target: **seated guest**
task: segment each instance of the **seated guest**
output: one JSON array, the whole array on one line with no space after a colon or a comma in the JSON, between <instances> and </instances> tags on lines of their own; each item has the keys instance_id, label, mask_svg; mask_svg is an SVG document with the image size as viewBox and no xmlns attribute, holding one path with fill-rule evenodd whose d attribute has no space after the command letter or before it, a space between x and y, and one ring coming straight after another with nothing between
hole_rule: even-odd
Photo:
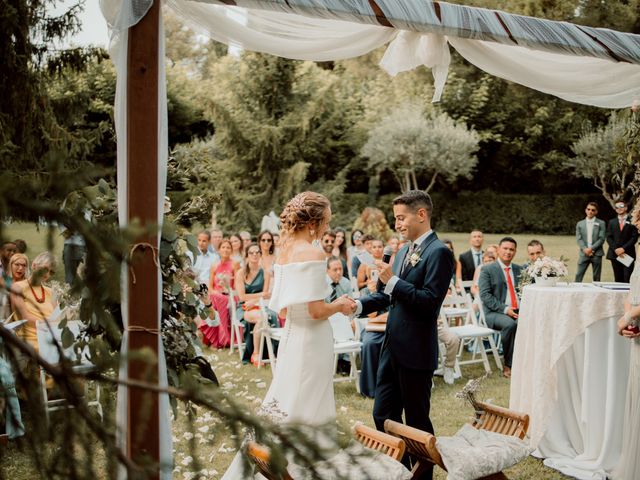
<instances>
[{"instance_id":1,"label":"seated guest","mask_svg":"<svg viewBox=\"0 0 640 480\"><path fill-rule=\"evenodd\" d=\"M478 282L481 270L484 265L494 262L497 258L495 252L492 250L487 249L484 253L482 259L482 264L477 267L474 273L473 282L470 290L473 297L479 296L479 289Z\"/></svg>"},{"instance_id":2,"label":"seated guest","mask_svg":"<svg viewBox=\"0 0 640 480\"><path fill-rule=\"evenodd\" d=\"M0 246L0 272L4 280L4 284L10 287L11 283L11 273L9 267L9 261L12 256L16 253L17 248L14 242L8 241L4 241Z\"/></svg>"},{"instance_id":3,"label":"seated guest","mask_svg":"<svg viewBox=\"0 0 640 480\"><path fill-rule=\"evenodd\" d=\"M273 235L270 231L266 230L260 233L258 237L258 243L260 250L260 265L267 276L272 277L273 275L273 266L275 262L275 244Z\"/></svg>"},{"instance_id":4,"label":"seated guest","mask_svg":"<svg viewBox=\"0 0 640 480\"><path fill-rule=\"evenodd\" d=\"M218 249L221 242L224 237L223 231L217 228L213 228L210 232L210 244L208 250L212 253L216 255L217 259L219 259L218 253Z\"/></svg>"},{"instance_id":5,"label":"seated guest","mask_svg":"<svg viewBox=\"0 0 640 480\"><path fill-rule=\"evenodd\" d=\"M351 283L343 274L343 263L341 258L334 256L332 256L327 259L327 275L326 279L327 283L331 289L329 295L325 298L325 302L330 303L342 296L347 295L353 299L353 289ZM350 363L349 356L345 354L339 356L338 363L338 370L345 373L350 371Z\"/></svg>"},{"instance_id":6,"label":"seated guest","mask_svg":"<svg viewBox=\"0 0 640 480\"><path fill-rule=\"evenodd\" d=\"M501 331L505 363L503 374L506 378L510 378L514 343L517 326L519 303L516 290L521 272L521 268L517 265L512 263L517 247L517 242L512 237L505 237L499 242L498 257L496 262L485 265L480 272L479 285L481 300L484 308L485 316L488 327Z\"/></svg>"},{"instance_id":7,"label":"seated guest","mask_svg":"<svg viewBox=\"0 0 640 480\"><path fill-rule=\"evenodd\" d=\"M9 263L9 267L11 275L11 284L15 284L19 282L24 281L30 274L28 268L29 261L27 256L20 253L15 253L11 258ZM15 306L10 304L8 301L10 307L6 313L10 314L15 311ZM6 315L1 318L7 318L8 315ZM8 291L11 286L7 286Z\"/></svg>"},{"instance_id":8,"label":"seated guest","mask_svg":"<svg viewBox=\"0 0 640 480\"><path fill-rule=\"evenodd\" d=\"M462 276L461 272L462 270L462 266L460 260L455 260L455 268L453 276L451 282L455 287L455 288L458 293L462 293L464 290L462 286ZM451 240L447 239L443 239L442 242L449 248L453 255L454 259L455 259L455 254L453 244Z\"/></svg>"},{"instance_id":9,"label":"seated guest","mask_svg":"<svg viewBox=\"0 0 640 480\"><path fill-rule=\"evenodd\" d=\"M545 256L546 255L543 244L539 241L533 238L527 245L527 251L528 261L521 266L522 270L526 270L530 265L534 264L537 259Z\"/></svg>"},{"instance_id":10,"label":"seated guest","mask_svg":"<svg viewBox=\"0 0 640 480\"><path fill-rule=\"evenodd\" d=\"M208 287L210 284L210 275L212 265L219 259L218 255L209 250L211 236L209 232L204 230L197 235L198 253L194 262L192 256L192 251L187 251L187 256L192 260L193 264L192 269L195 274L195 281L200 284L204 284Z\"/></svg>"},{"instance_id":11,"label":"seated guest","mask_svg":"<svg viewBox=\"0 0 640 480\"><path fill-rule=\"evenodd\" d=\"M475 270L482 262L482 254L484 253L482 249L483 241L483 233L479 230L473 230L470 234L469 244L471 248L460 255L458 260L461 267L461 280L465 281L472 280Z\"/></svg>"},{"instance_id":12,"label":"seated guest","mask_svg":"<svg viewBox=\"0 0 640 480\"><path fill-rule=\"evenodd\" d=\"M358 287L361 291L361 294L367 295L374 292L376 290L371 291L367 288L367 284L372 280L377 281L377 277L378 271L376 267L371 265L361 264L358 269L357 278L357 283ZM371 239L368 251L369 251L374 260L382 260L384 253L384 245L382 240L376 239Z\"/></svg>"},{"instance_id":13,"label":"seated guest","mask_svg":"<svg viewBox=\"0 0 640 480\"><path fill-rule=\"evenodd\" d=\"M459 337L449 329L445 321L440 315L438 318L438 340L445 346L445 358L443 368L443 381L448 384L453 384L455 380L454 368L461 341Z\"/></svg>"},{"instance_id":14,"label":"seated guest","mask_svg":"<svg viewBox=\"0 0 640 480\"><path fill-rule=\"evenodd\" d=\"M248 247L252 242L251 234L249 232L245 231L240 231L239 235L242 241L242 252L245 252Z\"/></svg>"},{"instance_id":15,"label":"seated guest","mask_svg":"<svg viewBox=\"0 0 640 480\"><path fill-rule=\"evenodd\" d=\"M361 238L362 245L362 249L354 255L352 260L351 267L351 273L352 277L357 278L359 268L361 263L359 257L358 259L358 254L365 252L365 251L370 253L371 243L375 238L372 234L364 234Z\"/></svg>"},{"instance_id":16,"label":"seated guest","mask_svg":"<svg viewBox=\"0 0 640 480\"><path fill-rule=\"evenodd\" d=\"M235 284L239 301L237 309L237 319L245 325L245 348L242 361L247 364L249 360L257 367L260 359L258 357L260 333L255 327L262 319L262 314L259 303L260 299L269 299L269 290L270 276L266 274L260 264L261 254L260 248L257 244L253 243L246 248L245 266L237 271L235 275ZM274 312L269 313L269 322L273 327L277 327L277 319Z\"/></svg>"},{"instance_id":17,"label":"seated guest","mask_svg":"<svg viewBox=\"0 0 640 480\"><path fill-rule=\"evenodd\" d=\"M358 229L354 229L351 233L351 246L348 247L347 252L347 261L349 266L352 266L355 256L365 250L362 241L363 232ZM354 278L357 274L357 270L354 274L350 269L350 275Z\"/></svg>"},{"instance_id":18,"label":"seated guest","mask_svg":"<svg viewBox=\"0 0 640 480\"><path fill-rule=\"evenodd\" d=\"M230 243L232 247L232 251L231 258L233 261L243 267L244 258L243 251L243 241L241 237L237 234L232 234L229 238Z\"/></svg>"},{"instance_id":19,"label":"seated guest","mask_svg":"<svg viewBox=\"0 0 640 480\"><path fill-rule=\"evenodd\" d=\"M321 240L321 244L327 259L331 258L333 255L333 251L335 243L336 236L335 232L331 230L327 230L323 235ZM343 273L347 268L346 260L341 257L337 257L341 261L343 268ZM345 278L349 278L346 275Z\"/></svg>"},{"instance_id":20,"label":"seated guest","mask_svg":"<svg viewBox=\"0 0 640 480\"><path fill-rule=\"evenodd\" d=\"M394 261L396 253L398 252L400 243L398 236L394 235L392 235L387 242L386 246L390 248L392 252L392 254L389 263L390 264L392 265Z\"/></svg>"},{"instance_id":21,"label":"seated guest","mask_svg":"<svg viewBox=\"0 0 640 480\"><path fill-rule=\"evenodd\" d=\"M231 259L232 249L230 240L224 239L219 246L219 250L220 260L212 265L210 275L209 296L213 308L219 313L220 325L216 326L210 326L203 322L199 327L203 335L203 343L218 348L223 348L229 346L230 342L230 332L229 295L234 286L234 277L239 265Z\"/></svg>"},{"instance_id":22,"label":"seated guest","mask_svg":"<svg viewBox=\"0 0 640 480\"><path fill-rule=\"evenodd\" d=\"M27 320L17 331L19 337L30 344L38 352L37 322L43 321L51 316L57 304L53 296L52 290L44 284L55 274L56 260L50 252L42 252L33 261L31 274L24 280L16 282L11 288L11 301L18 319Z\"/></svg>"},{"instance_id":23,"label":"seated guest","mask_svg":"<svg viewBox=\"0 0 640 480\"><path fill-rule=\"evenodd\" d=\"M349 278L348 265L348 260L346 240L346 232L342 227L338 227L333 230L335 235L334 244L332 255L337 257L341 259L343 266L343 276L348 279Z\"/></svg>"},{"instance_id":24,"label":"seated guest","mask_svg":"<svg viewBox=\"0 0 640 480\"><path fill-rule=\"evenodd\" d=\"M332 256L327 259L327 282L331 289L330 293L325 300L329 303L333 302L334 300L343 295L353 296L353 290L350 282L343 276L343 267L340 257Z\"/></svg>"},{"instance_id":25,"label":"seated guest","mask_svg":"<svg viewBox=\"0 0 640 480\"><path fill-rule=\"evenodd\" d=\"M361 352L361 369L359 381L361 395L371 398L375 398L376 381L380 355L385 335L385 330L381 331L369 330L365 327L362 331L360 337L362 343ZM386 325L388 314L388 308L383 311L375 312L368 315L368 325ZM366 292L375 292L377 287L377 280L371 278L366 287Z\"/></svg>"},{"instance_id":26,"label":"seated guest","mask_svg":"<svg viewBox=\"0 0 640 480\"><path fill-rule=\"evenodd\" d=\"M16 246L16 252L19 253L25 254L27 250L27 245L25 240L21 239L17 239L13 242Z\"/></svg>"},{"instance_id":27,"label":"seated guest","mask_svg":"<svg viewBox=\"0 0 640 480\"><path fill-rule=\"evenodd\" d=\"M274 255L277 257L279 253L281 245L280 244L280 237L279 233L271 233L273 234L274 244L275 249L274 250Z\"/></svg>"}]
</instances>

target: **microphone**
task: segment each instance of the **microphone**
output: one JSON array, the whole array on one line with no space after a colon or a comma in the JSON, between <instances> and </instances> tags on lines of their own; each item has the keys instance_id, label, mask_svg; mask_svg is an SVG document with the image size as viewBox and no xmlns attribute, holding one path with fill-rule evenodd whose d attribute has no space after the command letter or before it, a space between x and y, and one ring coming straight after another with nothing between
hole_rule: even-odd
<instances>
[{"instance_id":1,"label":"microphone","mask_svg":"<svg viewBox=\"0 0 640 480\"><path fill-rule=\"evenodd\" d=\"M387 264L390 263L391 256L393 255L393 248L387 245L384 249L382 261ZM380 292L384 290L384 285L379 278L377 282L376 289L379 293Z\"/></svg>"},{"instance_id":2,"label":"microphone","mask_svg":"<svg viewBox=\"0 0 640 480\"><path fill-rule=\"evenodd\" d=\"M382 260L383 262L388 264L390 261L391 257L393 254L393 248L390 246L386 246L384 249L383 254L383 258Z\"/></svg>"}]
</instances>

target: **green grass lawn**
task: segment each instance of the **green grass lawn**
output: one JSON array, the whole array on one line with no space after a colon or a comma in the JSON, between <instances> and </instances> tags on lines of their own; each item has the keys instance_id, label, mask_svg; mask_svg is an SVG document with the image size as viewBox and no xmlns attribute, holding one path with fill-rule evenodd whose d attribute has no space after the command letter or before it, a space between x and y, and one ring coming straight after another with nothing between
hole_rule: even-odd
<instances>
[{"instance_id":1,"label":"green grass lawn","mask_svg":"<svg viewBox=\"0 0 640 480\"><path fill-rule=\"evenodd\" d=\"M202 475L198 478L217 479L223 474L235 453L230 432L223 427L220 419L201 408L196 409L191 421L181 405L179 414L173 423L175 479L195 478L192 473L196 464ZM222 387L226 393L253 410L259 405L271 380L270 368L257 369L251 365L241 365L237 355L224 350L207 353L221 381ZM469 407L454 397L468 379L483 375L483 367L479 364L463 367L463 377L452 386L444 384L441 378L436 377L432 400L431 417L438 435L452 435L474 414ZM339 431L344 441L352 426L357 420L373 426L371 415L373 402L358 395L352 382L343 382L335 385ZM36 469L24 450L16 443L0 448L0 477L18 480L38 478ZM4 227L3 234L5 238L23 238L28 244L28 254L31 259L43 249L52 248L61 261L62 238L55 231L52 237L54 244L48 248L46 228L38 230L31 224L12 224ZM570 236L515 235L520 247L515 261L525 262L526 244L532 237L544 242L548 254L555 257L562 255L570 259L570 276L574 276L577 251L574 238ZM507 471L508 477L519 479L556 479L567 478L553 470L544 467L539 459L529 458ZM509 406L509 381L494 372L485 382L481 399L503 406ZM441 238L447 237L453 240L458 254L467 249L468 233L440 233ZM611 269L607 261L603 268L603 280L612 280ZM485 244L496 243L502 235L486 234ZM53 451L61 445L46 444L42 446L43 453ZM446 478L443 472L437 472L436 479ZM56 276L62 280L62 268L58 268ZM66 415L66 413L54 413L53 424L57 415ZM109 478L105 471L101 478Z\"/></svg>"}]
</instances>

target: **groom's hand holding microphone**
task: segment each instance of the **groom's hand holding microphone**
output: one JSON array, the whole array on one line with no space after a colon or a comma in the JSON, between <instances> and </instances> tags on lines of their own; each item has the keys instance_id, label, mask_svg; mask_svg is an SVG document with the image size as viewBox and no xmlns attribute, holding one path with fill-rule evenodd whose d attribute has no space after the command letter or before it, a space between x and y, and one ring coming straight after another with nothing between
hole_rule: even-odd
<instances>
[{"instance_id":1,"label":"groom's hand holding microphone","mask_svg":"<svg viewBox=\"0 0 640 480\"><path fill-rule=\"evenodd\" d=\"M385 247L382 260L376 261L376 266L378 270L378 292L384 288L382 285L386 285L393 276L394 274L391 267L390 262L393 251L392 247Z\"/></svg>"}]
</instances>

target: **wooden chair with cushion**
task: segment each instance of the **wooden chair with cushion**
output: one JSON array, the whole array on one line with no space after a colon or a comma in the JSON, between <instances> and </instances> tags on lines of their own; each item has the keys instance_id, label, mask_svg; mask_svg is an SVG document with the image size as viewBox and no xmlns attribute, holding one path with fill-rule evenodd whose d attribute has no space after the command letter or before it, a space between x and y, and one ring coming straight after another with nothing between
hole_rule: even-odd
<instances>
[{"instance_id":1,"label":"wooden chair with cushion","mask_svg":"<svg viewBox=\"0 0 640 480\"><path fill-rule=\"evenodd\" d=\"M386 432L401 439L405 442L407 452L413 457L413 466L412 470L413 478L419 478L429 464L435 464L447 471L442 459L436 447L436 437L430 433L387 419L384 426ZM479 409L471 426L479 429L516 437L522 440L525 436L529 425L529 415L512 411L508 409L480 402L478 402ZM508 479L501 471L482 478L486 480Z\"/></svg>"},{"instance_id":2,"label":"wooden chair with cushion","mask_svg":"<svg viewBox=\"0 0 640 480\"><path fill-rule=\"evenodd\" d=\"M404 454L406 448L405 443L402 439L386 433L377 430L358 422L353 426L353 434L355 439L366 447L373 450L380 452L387 455L395 460L400 461Z\"/></svg>"},{"instance_id":3,"label":"wooden chair with cushion","mask_svg":"<svg viewBox=\"0 0 640 480\"><path fill-rule=\"evenodd\" d=\"M374 429L358 422L354 426L352 432L355 439L366 447L375 451L380 452L392 458L397 461L401 460L405 451L405 444L402 439ZM275 472L271 465L271 460L269 448L254 442L249 442L247 446L247 453L252 462L254 463L261 474L269 480L293 480L288 472L281 474Z\"/></svg>"}]
</instances>

